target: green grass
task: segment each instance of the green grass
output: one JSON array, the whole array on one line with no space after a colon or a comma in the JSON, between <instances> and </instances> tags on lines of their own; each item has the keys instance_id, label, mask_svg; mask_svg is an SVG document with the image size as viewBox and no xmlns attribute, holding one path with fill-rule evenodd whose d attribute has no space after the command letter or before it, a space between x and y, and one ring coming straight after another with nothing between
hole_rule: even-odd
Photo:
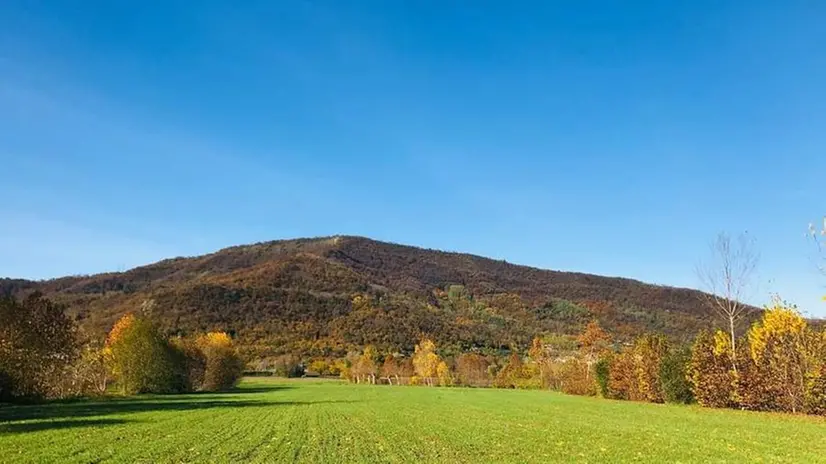
<instances>
[{"instance_id":1,"label":"green grass","mask_svg":"<svg viewBox=\"0 0 826 464\"><path fill-rule=\"evenodd\" d=\"M623 402L562 395L544 391L514 391L481 389L369 386L352 385L333 382L248 379L234 393L157 396L0 407L0 462L309 462L797 462L826 462L826 421L817 418Z\"/></svg>"}]
</instances>

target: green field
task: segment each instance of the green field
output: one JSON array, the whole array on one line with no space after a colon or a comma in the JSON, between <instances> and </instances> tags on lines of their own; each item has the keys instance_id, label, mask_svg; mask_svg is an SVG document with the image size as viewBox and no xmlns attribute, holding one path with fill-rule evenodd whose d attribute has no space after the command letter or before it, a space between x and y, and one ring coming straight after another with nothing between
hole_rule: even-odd
<instances>
[{"instance_id":1,"label":"green field","mask_svg":"<svg viewBox=\"0 0 826 464\"><path fill-rule=\"evenodd\" d=\"M612 401L563 395L545 391L519 391L484 389L365 386L326 381L248 379L234 393L157 396L0 407L0 461L12 463L33 462L553 462L826 462L826 420L815 418Z\"/></svg>"}]
</instances>

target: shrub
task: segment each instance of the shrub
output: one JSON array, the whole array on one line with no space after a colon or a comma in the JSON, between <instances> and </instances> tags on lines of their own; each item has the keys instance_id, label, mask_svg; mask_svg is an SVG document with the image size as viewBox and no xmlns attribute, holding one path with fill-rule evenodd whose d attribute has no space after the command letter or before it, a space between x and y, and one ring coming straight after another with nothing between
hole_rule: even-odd
<instances>
[{"instance_id":1,"label":"shrub","mask_svg":"<svg viewBox=\"0 0 826 464\"><path fill-rule=\"evenodd\" d=\"M596 393L596 387L594 379L590 375L588 363L583 359L574 357L560 363L558 373L561 386L561 391L565 393L583 396L594 396Z\"/></svg>"},{"instance_id":2,"label":"shrub","mask_svg":"<svg viewBox=\"0 0 826 464\"><path fill-rule=\"evenodd\" d=\"M821 365L820 369L809 377L807 384L807 391L805 404L806 412L810 414L818 414L822 415L826 414L826 365Z\"/></svg>"},{"instance_id":3,"label":"shrub","mask_svg":"<svg viewBox=\"0 0 826 464\"><path fill-rule=\"evenodd\" d=\"M444 361L440 361L437 367L437 377L439 381L439 386L453 386L453 376L448 365Z\"/></svg>"},{"instance_id":4,"label":"shrub","mask_svg":"<svg viewBox=\"0 0 826 464\"><path fill-rule=\"evenodd\" d=\"M668 344L663 336L647 334L637 339L633 348L636 379L634 393L631 399L660 403L664 401L659 375L661 361L668 351Z\"/></svg>"},{"instance_id":5,"label":"shrub","mask_svg":"<svg viewBox=\"0 0 826 464\"><path fill-rule=\"evenodd\" d=\"M311 362L307 370L320 376L330 375L330 364L326 360L322 359L316 359Z\"/></svg>"},{"instance_id":6,"label":"shrub","mask_svg":"<svg viewBox=\"0 0 826 464\"><path fill-rule=\"evenodd\" d=\"M456 359L456 368L457 380L459 384L466 386L484 387L489 386L491 382L488 370L489 363L485 357L476 353L465 353L460 355Z\"/></svg>"},{"instance_id":7,"label":"shrub","mask_svg":"<svg viewBox=\"0 0 826 464\"><path fill-rule=\"evenodd\" d=\"M55 387L59 389L61 397L98 396L106 393L109 378L109 374L106 363L106 357L104 351L92 345L86 345L82 350L79 356L63 372L55 382Z\"/></svg>"},{"instance_id":8,"label":"shrub","mask_svg":"<svg viewBox=\"0 0 826 464\"><path fill-rule=\"evenodd\" d=\"M767 393L766 397L771 399L773 409L790 412L798 412L803 410L807 394L806 390L807 378L813 374L817 361L817 353L812 349L815 345L816 337L808 327L806 321L795 308L776 301L773 306L766 309L761 320L750 329L748 337L752 360L760 375L755 378L760 381L762 389Z\"/></svg>"},{"instance_id":9,"label":"shrub","mask_svg":"<svg viewBox=\"0 0 826 464\"><path fill-rule=\"evenodd\" d=\"M598 360L594 365L594 374L597 387L597 392L601 397L606 398L610 397L609 386L610 378L611 362L609 358L603 357Z\"/></svg>"},{"instance_id":10,"label":"shrub","mask_svg":"<svg viewBox=\"0 0 826 464\"><path fill-rule=\"evenodd\" d=\"M156 327L148 320L133 316L127 316L128 323L116 324L117 332L110 333L108 349L111 359L112 372L122 392L127 394L144 393L173 393L187 390L186 379L182 374L186 372L186 357L183 351L175 348L161 335Z\"/></svg>"},{"instance_id":11,"label":"shrub","mask_svg":"<svg viewBox=\"0 0 826 464\"><path fill-rule=\"evenodd\" d=\"M626 348L613 357L610 364L608 386L608 397L615 399L630 400L633 396L632 392L635 388L634 379L634 365L633 354L629 348Z\"/></svg>"},{"instance_id":12,"label":"shrub","mask_svg":"<svg viewBox=\"0 0 826 464\"><path fill-rule=\"evenodd\" d=\"M294 355L282 355L275 359L273 366L273 371L276 376L292 378L303 377L305 370L303 365L298 357Z\"/></svg>"},{"instance_id":13,"label":"shrub","mask_svg":"<svg viewBox=\"0 0 826 464\"><path fill-rule=\"evenodd\" d=\"M203 355L205 362L204 379L200 389L207 391L218 391L230 389L236 385L243 372L244 365L233 346L231 338L225 332L211 332L198 338L196 343Z\"/></svg>"},{"instance_id":14,"label":"shrub","mask_svg":"<svg viewBox=\"0 0 826 464\"><path fill-rule=\"evenodd\" d=\"M711 407L729 407L737 405L735 392L736 376L731 372L730 345L729 334L719 331L713 334L703 330L697 337L692 347L688 373L689 380L695 398L700 405Z\"/></svg>"},{"instance_id":15,"label":"shrub","mask_svg":"<svg viewBox=\"0 0 826 464\"><path fill-rule=\"evenodd\" d=\"M661 361L659 369L659 378L664 400L670 403L677 403L688 404L694 401L691 385L688 380L688 365L690 361L690 350L683 348L670 351Z\"/></svg>"},{"instance_id":16,"label":"shrub","mask_svg":"<svg viewBox=\"0 0 826 464\"><path fill-rule=\"evenodd\" d=\"M176 374L177 381L183 385L182 391L188 391L201 389L204 383L207 365L207 361L204 352L198 345L195 339L189 338L175 337L169 341L175 352L176 358L181 361L175 364L178 371Z\"/></svg>"},{"instance_id":17,"label":"shrub","mask_svg":"<svg viewBox=\"0 0 826 464\"><path fill-rule=\"evenodd\" d=\"M514 351L509 357L507 362L497 374L494 380L493 385L498 388L520 388L518 389L538 387L538 379L531 377L529 372L526 371L525 366L519 354Z\"/></svg>"}]
</instances>

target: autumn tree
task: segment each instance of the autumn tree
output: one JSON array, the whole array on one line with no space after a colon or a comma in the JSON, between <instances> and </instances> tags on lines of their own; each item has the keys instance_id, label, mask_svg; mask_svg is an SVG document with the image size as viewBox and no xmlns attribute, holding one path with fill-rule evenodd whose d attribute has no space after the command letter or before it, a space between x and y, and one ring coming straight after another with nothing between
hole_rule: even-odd
<instances>
[{"instance_id":1,"label":"autumn tree","mask_svg":"<svg viewBox=\"0 0 826 464\"><path fill-rule=\"evenodd\" d=\"M700 405L710 407L730 407L736 404L735 376L729 354L731 349L729 335L719 330L713 333L702 331L696 338L691 350L691 356L688 371L688 375L694 397Z\"/></svg>"},{"instance_id":2,"label":"autumn tree","mask_svg":"<svg viewBox=\"0 0 826 464\"><path fill-rule=\"evenodd\" d=\"M538 336L533 339L528 352L529 362L524 368L527 376L536 379L537 386L543 388L547 388L550 384L551 357L542 339Z\"/></svg>"},{"instance_id":3,"label":"autumn tree","mask_svg":"<svg viewBox=\"0 0 826 464\"><path fill-rule=\"evenodd\" d=\"M385 358L379 370L380 379L386 379L389 385L400 384L400 359L389 353Z\"/></svg>"},{"instance_id":4,"label":"autumn tree","mask_svg":"<svg viewBox=\"0 0 826 464\"><path fill-rule=\"evenodd\" d=\"M737 374L737 351L736 330L740 322L748 313L749 307L742 302L751 286L751 280L758 263L758 256L754 248L754 242L746 233L742 234L734 241L727 233L720 233L711 245L711 258L697 266L698 277L707 293L703 293L706 304L728 330L730 339L728 356L733 372Z\"/></svg>"},{"instance_id":5,"label":"autumn tree","mask_svg":"<svg viewBox=\"0 0 826 464\"><path fill-rule=\"evenodd\" d=\"M816 348L820 348L815 335L809 328L805 320L794 307L776 301L773 305L766 309L760 322L754 325L748 333L748 338L752 360L761 374L760 381L764 382L763 388L776 407L772 408L792 412L798 412L804 409L807 393L808 382L818 371L820 367Z\"/></svg>"},{"instance_id":6,"label":"autumn tree","mask_svg":"<svg viewBox=\"0 0 826 464\"><path fill-rule=\"evenodd\" d=\"M453 386L453 375L449 367L446 362L443 360L437 364L436 373L440 386Z\"/></svg>"},{"instance_id":7,"label":"autumn tree","mask_svg":"<svg viewBox=\"0 0 826 464\"><path fill-rule=\"evenodd\" d=\"M807 391L805 405L805 409L807 413L812 414L826 415L826 363L822 363L810 377L807 384Z\"/></svg>"},{"instance_id":8,"label":"autumn tree","mask_svg":"<svg viewBox=\"0 0 826 464\"><path fill-rule=\"evenodd\" d=\"M168 393L186 390L185 379L180 378L182 358L149 320L132 315L127 315L114 326L107 339L107 347L111 362L112 373L122 391L127 394L142 393Z\"/></svg>"},{"instance_id":9,"label":"autumn tree","mask_svg":"<svg viewBox=\"0 0 826 464\"><path fill-rule=\"evenodd\" d=\"M244 365L233 345L231 337L226 332L210 332L199 337L196 341L197 346L203 354L205 362L203 383L199 388L208 391L218 391L230 389L236 385L243 372Z\"/></svg>"},{"instance_id":10,"label":"autumn tree","mask_svg":"<svg viewBox=\"0 0 826 464\"><path fill-rule=\"evenodd\" d=\"M424 383L429 386L434 385L434 380L438 375L438 367L441 360L439 356L435 353L436 346L430 339L424 338L415 347L413 358L412 360L417 380Z\"/></svg>"},{"instance_id":11,"label":"autumn tree","mask_svg":"<svg viewBox=\"0 0 826 464\"><path fill-rule=\"evenodd\" d=\"M180 391L191 391L204 389L207 366L207 359L203 349L204 345L202 337L178 337L171 338L168 342L171 348L172 357L175 360L174 367L177 371L175 375L180 386Z\"/></svg>"},{"instance_id":12,"label":"autumn tree","mask_svg":"<svg viewBox=\"0 0 826 464\"><path fill-rule=\"evenodd\" d=\"M593 320L588 323L583 331L578 338L582 358L586 366L586 378L590 379L590 374L592 367L602 355L603 355L610 349L611 341L611 337L606 331L602 329L597 320Z\"/></svg>"},{"instance_id":13,"label":"autumn tree","mask_svg":"<svg viewBox=\"0 0 826 464\"><path fill-rule=\"evenodd\" d=\"M507 362L497 374L493 383L496 388L529 388L536 385L530 374L525 368L525 364L516 350L512 350Z\"/></svg>"},{"instance_id":14,"label":"autumn tree","mask_svg":"<svg viewBox=\"0 0 826 464\"><path fill-rule=\"evenodd\" d=\"M63 391L62 396L96 396L105 394L108 386L109 374L105 352L98 346L94 344L88 344L81 349L78 357L64 370L64 374L59 384Z\"/></svg>"},{"instance_id":15,"label":"autumn tree","mask_svg":"<svg viewBox=\"0 0 826 464\"><path fill-rule=\"evenodd\" d=\"M612 357L609 371L608 390L611 397L636 401L644 401L660 403L664 401L663 393L659 375L661 362L668 350L668 345L666 339L659 335L646 334L637 338L633 345L626 347Z\"/></svg>"},{"instance_id":16,"label":"autumn tree","mask_svg":"<svg viewBox=\"0 0 826 464\"><path fill-rule=\"evenodd\" d=\"M320 376L331 375L331 364L327 360L323 359L316 359L311 361L308 367L308 371L316 374Z\"/></svg>"},{"instance_id":17,"label":"autumn tree","mask_svg":"<svg viewBox=\"0 0 826 464\"><path fill-rule=\"evenodd\" d=\"M351 375L355 377L357 383L359 383L363 380L372 384L375 384L376 375L378 371L378 366L376 361L378 354L374 346L368 345L352 366L351 371Z\"/></svg>"},{"instance_id":18,"label":"autumn tree","mask_svg":"<svg viewBox=\"0 0 826 464\"><path fill-rule=\"evenodd\" d=\"M488 372L488 368L490 364L485 357L477 353L463 353L456 358L456 373L458 381L461 385L470 386L482 387L490 385L490 377Z\"/></svg>"},{"instance_id":19,"label":"autumn tree","mask_svg":"<svg viewBox=\"0 0 826 464\"><path fill-rule=\"evenodd\" d=\"M44 298L39 294L34 294L20 301L10 297L0 297L0 401L22 398L42 398L60 396L60 390L55 388L66 368L76 359L78 354L73 322L64 314L64 308Z\"/></svg>"},{"instance_id":20,"label":"autumn tree","mask_svg":"<svg viewBox=\"0 0 826 464\"><path fill-rule=\"evenodd\" d=\"M660 403L664 401L661 383L659 374L660 370L660 364L662 360L668 352L668 345L665 337L658 335L646 334L637 339L634 345L634 357L637 380L637 397L642 400L651 402Z\"/></svg>"},{"instance_id":21,"label":"autumn tree","mask_svg":"<svg viewBox=\"0 0 826 464\"><path fill-rule=\"evenodd\" d=\"M610 366L608 370L608 376L607 389L609 397L615 399L629 400L633 399L635 388L635 367L633 351L627 347L610 358Z\"/></svg>"}]
</instances>

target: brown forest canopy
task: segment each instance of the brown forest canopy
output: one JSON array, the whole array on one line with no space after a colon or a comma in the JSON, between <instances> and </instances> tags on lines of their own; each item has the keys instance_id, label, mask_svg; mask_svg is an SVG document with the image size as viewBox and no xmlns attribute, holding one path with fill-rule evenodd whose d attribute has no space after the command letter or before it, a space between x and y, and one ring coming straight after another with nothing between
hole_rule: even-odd
<instances>
[{"instance_id":1,"label":"brown forest canopy","mask_svg":"<svg viewBox=\"0 0 826 464\"><path fill-rule=\"evenodd\" d=\"M248 359L289 352L306 356L340 355L373 344L381 351L410 353L422 335L429 335L446 352L472 351L489 352L513 346L526 350L534 335L551 332L578 334L588 321L596 319L622 341L645 332L657 332L685 342L711 323L698 291L646 284L635 280L538 269L471 255L430 250L381 242L356 236L277 241L233 247L200 257L170 259L124 272L64 278L38 282L0 278L0 292L17 296L37 291L68 306L71 315L91 338L104 334L121 315L140 307L143 302L153 300L154 316L169 333L187 334L217 330L230 330Z\"/></svg>"}]
</instances>

